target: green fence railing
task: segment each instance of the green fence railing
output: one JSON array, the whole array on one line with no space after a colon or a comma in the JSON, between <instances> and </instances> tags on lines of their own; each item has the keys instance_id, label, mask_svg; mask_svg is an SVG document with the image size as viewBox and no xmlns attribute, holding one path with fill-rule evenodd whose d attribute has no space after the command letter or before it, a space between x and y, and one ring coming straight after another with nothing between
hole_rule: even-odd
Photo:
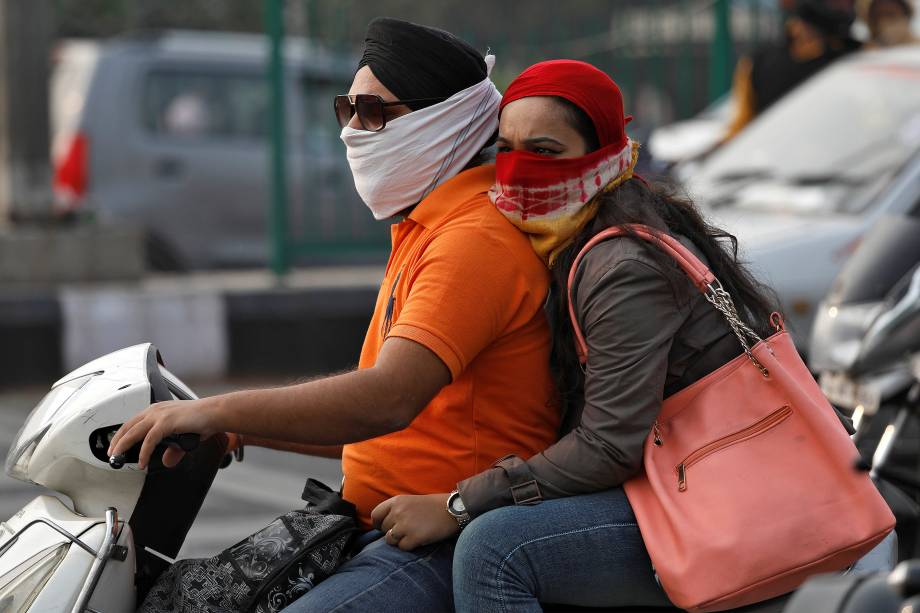
<instances>
[{"instance_id":1,"label":"green fence railing","mask_svg":"<svg viewBox=\"0 0 920 613\"><path fill-rule=\"evenodd\" d=\"M270 90L270 177L271 203L269 225L271 238L270 253L270 267L277 277L287 272L289 265L287 226L287 209L288 197L287 193L286 160L285 108L283 50L284 29L283 12L283 0L265 0L265 21L270 46L268 71Z\"/></svg>"},{"instance_id":2,"label":"green fence railing","mask_svg":"<svg viewBox=\"0 0 920 613\"><path fill-rule=\"evenodd\" d=\"M518 20L514 11L531 9L529 1L509 0L479 8L494 12L493 30L486 31L482 16L465 15L466 11L449 9L460 0L446 0L441 23L431 23L452 30L480 48L491 48L500 60L493 78L501 88L529 63L555 57L585 59L611 74L623 89L627 112L637 115L629 130L641 141L653 127L693 115L729 91L735 60L761 43L779 38L781 18L774 0L610 0L596 4L598 14L581 13L568 20L544 21L534 29L498 27ZM268 39L271 104L271 266L276 275L283 275L292 265L384 259L390 236L385 223L374 222L354 192L331 107L332 94L347 92L365 19L378 14L356 0L263 0ZM337 62L328 56L339 57L340 69L315 72L306 69L314 61L329 67ZM417 6L411 11L394 16L416 19ZM297 39L305 51L301 53L289 45ZM295 35L285 42L284 23ZM298 103L292 105L291 87L296 89ZM439 14L426 4L427 16ZM316 49L310 41L318 41L323 49Z\"/></svg>"}]
</instances>

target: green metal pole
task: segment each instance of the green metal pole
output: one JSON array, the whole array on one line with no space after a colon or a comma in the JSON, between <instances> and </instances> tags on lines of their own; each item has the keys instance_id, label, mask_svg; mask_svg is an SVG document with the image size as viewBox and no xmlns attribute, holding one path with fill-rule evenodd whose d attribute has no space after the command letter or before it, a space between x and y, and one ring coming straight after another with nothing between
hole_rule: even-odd
<instances>
[{"instance_id":1,"label":"green metal pole","mask_svg":"<svg viewBox=\"0 0 920 613\"><path fill-rule=\"evenodd\" d=\"M710 100L715 100L730 89L733 60L732 40L730 10L730 0L716 0L713 5L713 16L715 28L710 50L710 69L709 88Z\"/></svg>"},{"instance_id":2,"label":"green metal pole","mask_svg":"<svg viewBox=\"0 0 920 613\"><path fill-rule=\"evenodd\" d=\"M622 92L627 104L627 112L635 112L637 95L636 72L637 55L634 49L634 44L620 46L618 50L611 50L613 64L617 74L623 81L617 80L621 84ZM635 39L628 39L630 34L621 20L617 20L616 31L616 41L629 40L632 44Z\"/></svg>"},{"instance_id":3,"label":"green metal pole","mask_svg":"<svg viewBox=\"0 0 920 613\"><path fill-rule=\"evenodd\" d=\"M693 60L694 42L692 32L693 17L691 12L693 8L688 0L681 0L680 10L683 17L682 22L682 29L680 39L676 44L677 52L677 68L678 118L683 119L690 117L694 109L693 97Z\"/></svg>"},{"instance_id":4,"label":"green metal pole","mask_svg":"<svg viewBox=\"0 0 920 613\"><path fill-rule=\"evenodd\" d=\"M282 51L284 35L283 26L283 0L265 0L265 18L270 47L268 72L270 89L270 178L271 182L270 237L270 266L274 274L279 277L285 274L289 268L286 231L288 199L287 195L285 129L285 107L284 100L285 88L284 69Z\"/></svg>"}]
</instances>

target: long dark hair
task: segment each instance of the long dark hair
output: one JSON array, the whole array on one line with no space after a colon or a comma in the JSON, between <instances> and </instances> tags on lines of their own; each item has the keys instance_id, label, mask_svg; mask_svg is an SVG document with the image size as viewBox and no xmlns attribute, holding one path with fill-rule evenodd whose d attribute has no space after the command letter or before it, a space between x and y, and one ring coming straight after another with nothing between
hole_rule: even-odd
<instances>
[{"instance_id":1,"label":"long dark hair","mask_svg":"<svg viewBox=\"0 0 920 613\"><path fill-rule=\"evenodd\" d=\"M637 178L632 178L619 187L597 196L599 202L597 215L558 256L551 267L553 282L549 308L554 318L553 363L560 395L564 405L568 404L581 384L581 375L574 343L574 334L569 319L566 289L569 271L575 258L591 237L609 227L630 224L641 224L670 235L680 235L690 240L705 257L711 269L733 299L743 320L762 336L769 335L769 319L776 303L772 290L757 281L739 260L737 239L729 233L708 223L689 199L677 193L673 186L663 183L650 184ZM677 300L688 300L692 289L685 274L670 257L653 245L637 237L629 240L637 240L656 261L665 272ZM579 108L565 99L555 98L565 110L568 122L584 139L589 152L600 148L595 129L589 117Z\"/></svg>"}]
</instances>

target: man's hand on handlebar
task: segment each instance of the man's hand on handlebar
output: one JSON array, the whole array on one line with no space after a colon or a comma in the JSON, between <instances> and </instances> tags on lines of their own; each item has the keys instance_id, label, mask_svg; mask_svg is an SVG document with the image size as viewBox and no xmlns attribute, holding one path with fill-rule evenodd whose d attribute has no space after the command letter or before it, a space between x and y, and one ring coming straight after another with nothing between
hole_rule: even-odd
<instances>
[{"instance_id":1,"label":"man's hand on handlebar","mask_svg":"<svg viewBox=\"0 0 920 613\"><path fill-rule=\"evenodd\" d=\"M123 424L113 437L108 452L109 457L124 454L136 444L142 442L139 454L138 466L141 470L147 468L155 448L165 438L176 433L194 433L205 439L215 434L218 430L212 426L213 404L209 398L195 400L179 400L156 403L139 413ZM176 446L170 445L163 453L162 464L168 467L176 466L187 452Z\"/></svg>"}]
</instances>

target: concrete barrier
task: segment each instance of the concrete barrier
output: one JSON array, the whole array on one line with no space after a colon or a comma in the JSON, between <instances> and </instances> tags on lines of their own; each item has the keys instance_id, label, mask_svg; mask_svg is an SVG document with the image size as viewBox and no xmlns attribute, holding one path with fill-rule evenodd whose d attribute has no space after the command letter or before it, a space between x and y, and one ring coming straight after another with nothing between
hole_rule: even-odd
<instances>
[{"instance_id":1,"label":"concrete barrier","mask_svg":"<svg viewBox=\"0 0 920 613\"><path fill-rule=\"evenodd\" d=\"M336 268L298 271L288 276L281 285L263 271L200 273L194 275L149 277L139 283L66 285L53 290L0 290L0 388L32 384L47 385L79 365L110 351L139 342L152 342L160 348L168 367L180 377L196 380L218 379L228 376L270 375L296 379L352 368L357 362L363 338L373 310L383 272L380 266L356 268Z\"/></svg>"},{"instance_id":2,"label":"concrete barrier","mask_svg":"<svg viewBox=\"0 0 920 613\"><path fill-rule=\"evenodd\" d=\"M46 226L20 226L0 231L0 284L5 287L50 285L61 283L137 280L145 273L144 244L140 230L127 226L113 226L97 224Z\"/></svg>"}]
</instances>

